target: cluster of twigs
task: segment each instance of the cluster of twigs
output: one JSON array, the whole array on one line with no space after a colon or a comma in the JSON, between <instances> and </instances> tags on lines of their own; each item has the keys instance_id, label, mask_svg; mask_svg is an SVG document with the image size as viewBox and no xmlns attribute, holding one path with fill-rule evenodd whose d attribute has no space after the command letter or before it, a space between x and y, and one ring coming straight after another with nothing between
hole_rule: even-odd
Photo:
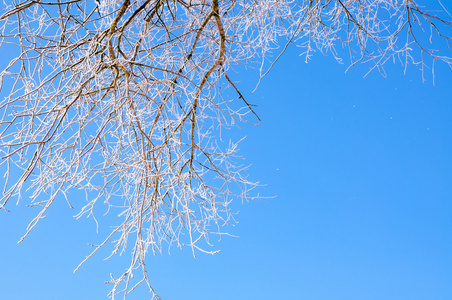
<instances>
[{"instance_id":1,"label":"cluster of twigs","mask_svg":"<svg viewBox=\"0 0 452 300\"><path fill-rule=\"evenodd\" d=\"M426 11L412 0L255 0L100 0L98 6L94 0L29 0L16 4L4 4L0 11L0 45L2 53L15 53L0 75L0 87L6 96L1 100L0 153L5 179L0 208L6 210L8 201L26 188L30 190L30 205L43 207L31 222L23 238L35 227L55 200L64 196L71 207L70 189L84 189L87 193L87 201L78 215L94 216L93 211L99 201L121 209L121 222L111 233L82 263L111 240L114 244L113 253L124 251L129 243L133 244L130 265L119 278L113 278L112 298L121 293L125 296L145 280L153 296L157 297L152 288L145 267L146 254L160 252L165 245L187 246L196 251L211 253L209 236L222 233L223 226L234 221L229 205L233 199L251 199L250 191L258 184L247 180L244 167L236 162L237 143L223 144L219 137L219 129L246 120L249 113L257 115L233 81L232 67L241 64L257 66L264 77L290 43L299 46L307 59L316 51L331 53L341 62L339 46L347 46L352 66L358 62L372 62L372 67L384 72L383 65L392 58L424 67L438 60L451 64L449 57L427 47L429 41L450 43L450 16L440 2L434 4L442 10L438 12ZM226 98L222 92L227 86L237 93L238 100ZM133 272L141 268L142 279L133 282ZM241 110L231 104L233 100L243 103ZM427 36L420 29L429 29Z\"/></svg>"}]
</instances>

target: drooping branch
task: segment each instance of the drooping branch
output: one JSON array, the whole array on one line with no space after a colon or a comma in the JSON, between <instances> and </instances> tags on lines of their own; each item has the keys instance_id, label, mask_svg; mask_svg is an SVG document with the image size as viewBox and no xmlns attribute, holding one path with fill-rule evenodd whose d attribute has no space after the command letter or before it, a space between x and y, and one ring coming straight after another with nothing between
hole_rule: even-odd
<instances>
[{"instance_id":1,"label":"drooping branch","mask_svg":"<svg viewBox=\"0 0 452 300\"><path fill-rule=\"evenodd\" d=\"M0 51L9 55L13 47L17 54L0 74L0 83L6 96L1 102L0 139L0 165L6 175L0 209L7 209L8 200L25 193L31 205L43 207L32 221L25 235L44 217L49 207L63 196L71 207L81 208L77 217L90 216L101 227L113 226L112 233L100 242L82 263L112 242L112 254L130 251L130 264L116 276L112 276L112 298L121 293L128 294L138 283L147 282L151 295L156 296L147 276L145 261L148 252L155 254L175 246L188 246L194 252L214 253L211 237L225 235L224 226L235 221L229 203L234 199L253 200L252 189L259 185L246 179L246 169L236 159L237 143L223 142L217 132L248 118L250 112L260 120L253 108L252 94L246 95L231 79L234 68L242 66L258 69L263 77L290 46L297 45L307 62L314 52L328 53L342 63L347 50L351 66L363 61L384 74L384 65L393 59L425 66L438 60L451 65L450 52L437 52L429 48L429 42L444 42L448 47L452 35L451 16L446 12L427 11L414 1L272 0L252 1L220 0L138 0L102 1L97 9L91 0L45 1L35 0L0 8ZM101 207L118 214L117 222L110 224L104 219L96 219L94 211ZM86 203L67 201L72 188L86 191ZM239 95L240 110L230 103L237 100L223 92L229 86ZM430 36L423 35L422 28L430 29ZM141 272L141 280L132 278L136 272Z\"/></svg>"}]
</instances>

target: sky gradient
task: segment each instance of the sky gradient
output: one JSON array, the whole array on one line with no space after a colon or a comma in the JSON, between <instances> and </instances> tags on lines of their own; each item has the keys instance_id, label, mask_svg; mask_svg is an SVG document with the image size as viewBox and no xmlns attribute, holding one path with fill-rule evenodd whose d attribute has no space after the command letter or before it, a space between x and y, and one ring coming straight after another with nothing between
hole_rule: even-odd
<instances>
[{"instance_id":1,"label":"sky gradient","mask_svg":"<svg viewBox=\"0 0 452 300\"><path fill-rule=\"evenodd\" d=\"M436 66L435 86L429 74L423 84L421 73L415 66L408 67L406 75L400 64L387 64L387 78L375 71L363 79L367 71L366 66L358 66L345 73L346 65L337 64L332 58L317 54L307 65L296 47L289 49L269 75L263 79L258 90L252 94L257 79L255 72L231 74L248 102L259 105L256 110L262 121L259 126L244 124L230 132L231 138L247 137L241 144L241 154L250 166L250 179L266 184L258 192L268 200L234 204L239 224L226 229L239 238L226 237L215 243L222 252L213 256L201 253L194 260L189 249L173 249L172 253L148 257L151 282L162 299L224 300L229 299L384 300L452 300L452 69L440 64ZM108 280L110 272L122 272L128 258L127 254L104 261L109 251L101 251L76 273L71 273L91 250L87 243L99 243L107 231L96 234L93 220L72 218L78 211L71 210L62 197L48 212L47 216L22 244L17 243L36 211L25 207L26 201L8 207L11 213L0 212L0 235L2 239L0 250L0 299L34 300L55 299L106 299L110 286L103 283ZM148 295L144 286L126 299L147 299Z\"/></svg>"}]
</instances>

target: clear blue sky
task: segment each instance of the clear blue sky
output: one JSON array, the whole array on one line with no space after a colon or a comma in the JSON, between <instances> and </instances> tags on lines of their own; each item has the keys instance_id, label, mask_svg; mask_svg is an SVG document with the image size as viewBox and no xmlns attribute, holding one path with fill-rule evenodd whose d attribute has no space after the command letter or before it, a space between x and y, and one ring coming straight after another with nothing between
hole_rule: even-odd
<instances>
[{"instance_id":1,"label":"clear blue sky","mask_svg":"<svg viewBox=\"0 0 452 300\"><path fill-rule=\"evenodd\" d=\"M364 79L367 69L364 65L344 73L346 66L335 63L332 58L316 55L307 65L292 47L252 95L255 79L244 73L233 76L248 101L259 105L257 111L262 120L259 126L243 125L234 135L248 135L241 145L241 153L252 166L249 178L268 184L259 191L264 196L278 196L265 202L237 203L239 225L228 230L240 238L224 238L217 246L223 251L216 255L199 254L197 259L192 258L190 249L174 249L171 255L149 256L147 265L154 288L164 300L258 299L349 300L422 300L452 300L452 70L443 65L437 64L435 87L430 77L423 84L420 72L412 65L405 76L401 65L387 64L388 78L374 72ZM24 207L27 201L9 207L11 213L0 213L0 300L107 299L109 272L123 272L122 257L104 261L107 251L98 254L75 275L72 271L91 249L87 244L101 241L91 220L74 220L75 211L70 209L61 198L23 244L16 244L36 211ZM143 287L127 299L147 299L148 295Z\"/></svg>"}]
</instances>

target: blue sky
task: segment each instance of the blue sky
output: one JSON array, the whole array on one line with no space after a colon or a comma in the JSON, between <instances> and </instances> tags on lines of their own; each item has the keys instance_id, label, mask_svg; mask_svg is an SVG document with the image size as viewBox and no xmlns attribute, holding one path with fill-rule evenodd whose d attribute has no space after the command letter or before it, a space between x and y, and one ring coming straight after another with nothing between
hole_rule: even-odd
<instances>
[{"instance_id":1,"label":"blue sky","mask_svg":"<svg viewBox=\"0 0 452 300\"><path fill-rule=\"evenodd\" d=\"M149 256L147 265L154 288L163 299L209 300L214 299L304 299L309 300L398 299L452 299L452 85L452 69L440 64L436 65L435 87L430 77L423 84L420 71L412 65L404 76L401 65L387 64L387 79L375 72L363 79L367 66L354 67L345 74L346 66L338 64L330 57L317 55L307 64L297 54L297 48L291 48L253 94L256 77L243 73L232 76L249 102L260 105L256 110L262 120L259 126L245 125L231 133L235 136L246 135L239 152L252 164L249 177L267 185L259 190L263 196L277 196L264 202L236 203L239 224L228 230L240 238L225 238L216 246L223 251L216 255L199 254L197 259L192 258L190 249L174 249L171 255ZM72 271L91 249L87 244L101 241L92 220L74 220L75 213L62 199L49 211L48 215L23 243L17 244L35 211L25 207L26 201L8 207L12 212L0 214L0 235L2 239L0 250L0 299L105 299L110 287L102 282L109 280L109 272L121 272L126 257L115 257L105 262L108 251L99 253L75 275ZM143 287L127 299L145 299L148 295Z\"/></svg>"}]
</instances>

